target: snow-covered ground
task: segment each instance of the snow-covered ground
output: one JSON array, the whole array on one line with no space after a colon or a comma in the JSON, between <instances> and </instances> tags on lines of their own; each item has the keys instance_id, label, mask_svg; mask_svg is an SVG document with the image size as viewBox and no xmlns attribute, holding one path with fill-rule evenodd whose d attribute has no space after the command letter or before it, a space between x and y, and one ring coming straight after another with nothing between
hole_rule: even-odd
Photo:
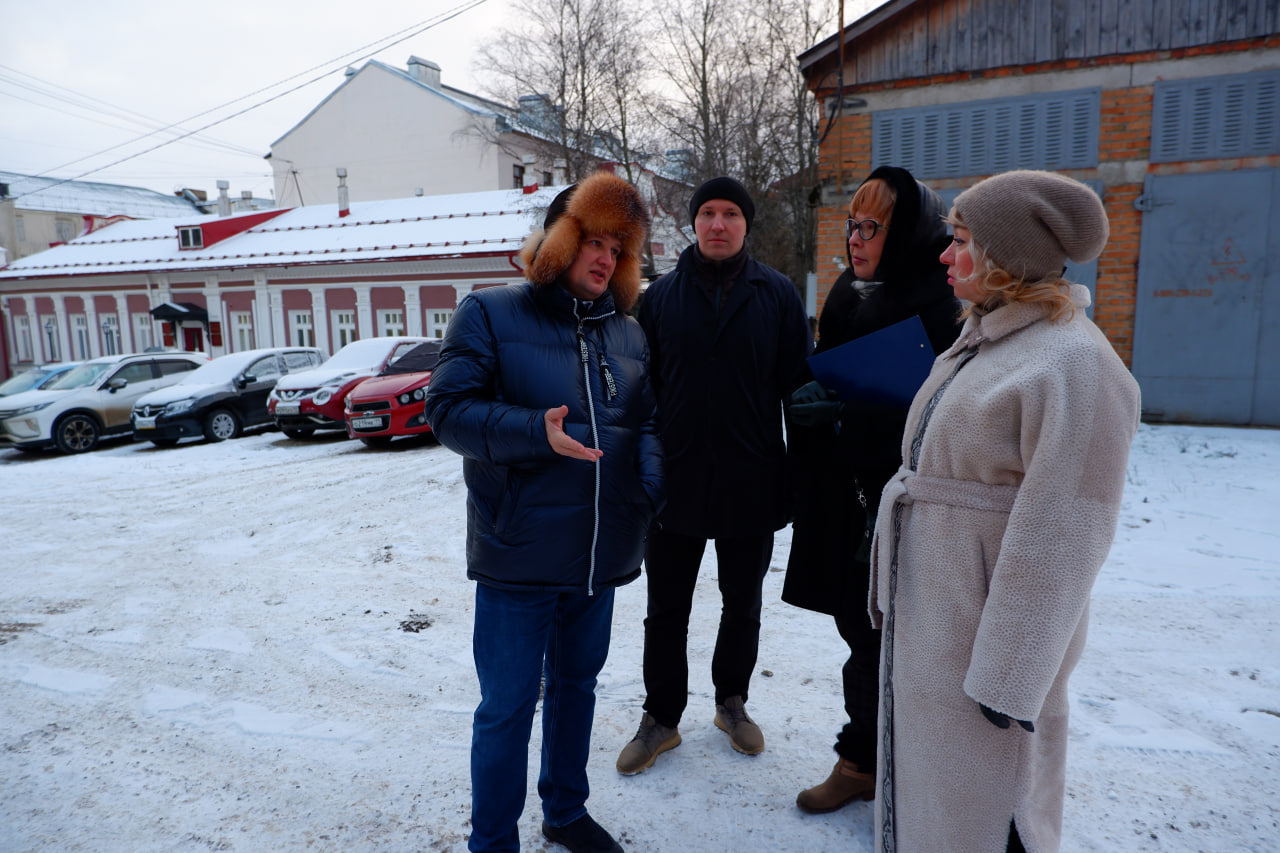
<instances>
[{"instance_id":1,"label":"snow-covered ground","mask_svg":"<svg viewBox=\"0 0 1280 853\"><path fill-rule=\"evenodd\" d=\"M334 437L298 443L270 431L215 445L185 444L169 451L120 441L81 457L0 453L0 847L1 851L462 851L469 829L469 720L479 694L469 653L473 587L464 577L464 489L459 458L435 444L415 444L380 452ZM1144 425L1135 441L1118 539L1096 587L1090 645L1074 678L1064 851L1276 851L1280 844L1280 431ZM612 650L600 682L591 764L593 815L632 851L870 851L872 807L862 802L830 815L806 816L793 806L796 792L823 779L835 760L830 748L840 716L841 641L829 619L779 602L790 535L783 530L767 582L762 646L750 707L769 744L759 757L739 756L714 726L709 660L718 608L712 560L703 567L691 633L692 697L681 728L685 743L638 777L621 778L612 765L640 719L643 582L619 590ZM563 850L542 840L533 786L521 828L526 851ZM530 776L536 772L538 733L535 726Z\"/></svg>"}]
</instances>

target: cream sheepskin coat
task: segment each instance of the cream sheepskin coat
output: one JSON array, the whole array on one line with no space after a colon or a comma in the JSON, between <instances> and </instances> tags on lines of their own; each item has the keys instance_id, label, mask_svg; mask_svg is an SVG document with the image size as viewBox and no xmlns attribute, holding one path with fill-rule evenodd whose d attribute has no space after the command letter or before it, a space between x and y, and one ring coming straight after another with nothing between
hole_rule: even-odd
<instances>
[{"instance_id":1,"label":"cream sheepskin coat","mask_svg":"<svg viewBox=\"0 0 1280 853\"><path fill-rule=\"evenodd\" d=\"M1067 680L1085 645L1090 589L1113 541L1131 444L1140 417L1138 384L1083 310L1090 300L1087 288L1072 284L1073 317L1051 323L1043 306L1016 302L967 320L956 345L939 357L911 407L904 436L903 467L885 489L878 517L869 602L873 623L884 628L876 821L877 851L904 853L1004 853L1012 818L1029 853L1059 850L1068 722ZM1032 734L1015 724L1003 731L984 718L978 703L1035 726Z\"/></svg>"}]
</instances>

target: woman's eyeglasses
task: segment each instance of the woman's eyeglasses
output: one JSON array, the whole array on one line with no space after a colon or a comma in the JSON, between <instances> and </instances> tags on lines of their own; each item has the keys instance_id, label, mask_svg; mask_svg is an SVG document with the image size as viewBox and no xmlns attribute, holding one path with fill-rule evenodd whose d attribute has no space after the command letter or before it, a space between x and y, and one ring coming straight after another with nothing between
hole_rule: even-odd
<instances>
[{"instance_id":1,"label":"woman's eyeglasses","mask_svg":"<svg viewBox=\"0 0 1280 853\"><path fill-rule=\"evenodd\" d=\"M887 232L888 228L880 223L873 219L865 219L860 221L856 221L849 217L846 222L846 239L850 239L856 231L862 240L869 241L873 239L879 231L883 230Z\"/></svg>"}]
</instances>

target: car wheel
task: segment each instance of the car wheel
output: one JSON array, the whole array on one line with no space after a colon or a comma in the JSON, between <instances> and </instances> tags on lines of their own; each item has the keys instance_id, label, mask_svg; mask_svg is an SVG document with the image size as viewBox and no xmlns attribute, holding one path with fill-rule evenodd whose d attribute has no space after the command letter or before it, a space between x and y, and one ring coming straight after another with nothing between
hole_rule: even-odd
<instances>
[{"instance_id":1,"label":"car wheel","mask_svg":"<svg viewBox=\"0 0 1280 853\"><path fill-rule=\"evenodd\" d=\"M287 438L298 440L304 440L311 437L313 430L301 428L283 428L282 426L281 431Z\"/></svg>"},{"instance_id":2,"label":"car wheel","mask_svg":"<svg viewBox=\"0 0 1280 853\"><path fill-rule=\"evenodd\" d=\"M100 427L94 418L85 414L73 414L59 421L54 428L54 436L57 447L64 453L72 454L90 451L97 445L100 435Z\"/></svg>"},{"instance_id":3,"label":"car wheel","mask_svg":"<svg viewBox=\"0 0 1280 853\"><path fill-rule=\"evenodd\" d=\"M237 436L240 431L240 425L238 419L234 413L225 409L216 409L205 416L203 434L209 442L220 442Z\"/></svg>"},{"instance_id":4,"label":"car wheel","mask_svg":"<svg viewBox=\"0 0 1280 853\"><path fill-rule=\"evenodd\" d=\"M151 439L151 441L156 447L169 448L176 446L178 443L178 439Z\"/></svg>"},{"instance_id":5,"label":"car wheel","mask_svg":"<svg viewBox=\"0 0 1280 853\"><path fill-rule=\"evenodd\" d=\"M391 436L372 436L370 437L361 437L360 441L368 447L376 449L385 449L391 446L393 439Z\"/></svg>"}]
</instances>

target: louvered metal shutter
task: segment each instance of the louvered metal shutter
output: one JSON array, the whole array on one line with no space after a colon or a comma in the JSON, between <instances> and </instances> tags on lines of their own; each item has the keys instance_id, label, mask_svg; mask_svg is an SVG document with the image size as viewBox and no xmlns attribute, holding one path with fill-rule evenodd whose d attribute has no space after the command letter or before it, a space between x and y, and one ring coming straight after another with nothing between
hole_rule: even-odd
<instances>
[{"instance_id":1,"label":"louvered metal shutter","mask_svg":"<svg viewBox=\"0 0 1280 853\"><path fill-rule=\"evenodd\" d=\"M1280 154L1280 70L1265 71L1190 80L1157 82L1154 91L1151 162L1156 163L1271 155Z\"/></svg>"},{"instance_id":2,"label":"louvered metal shutter","mask_svg":"<svg viewBox=\"0 0 1280 853\"><path fill-rule=\"evenodd\" d=\"M1089 89L878 112L873 119L873 167L892 165L905 168L921 179L993 174L1017 168L1060 170L1097 167L1101 89Z\"/></svg>"}]
</instances>

